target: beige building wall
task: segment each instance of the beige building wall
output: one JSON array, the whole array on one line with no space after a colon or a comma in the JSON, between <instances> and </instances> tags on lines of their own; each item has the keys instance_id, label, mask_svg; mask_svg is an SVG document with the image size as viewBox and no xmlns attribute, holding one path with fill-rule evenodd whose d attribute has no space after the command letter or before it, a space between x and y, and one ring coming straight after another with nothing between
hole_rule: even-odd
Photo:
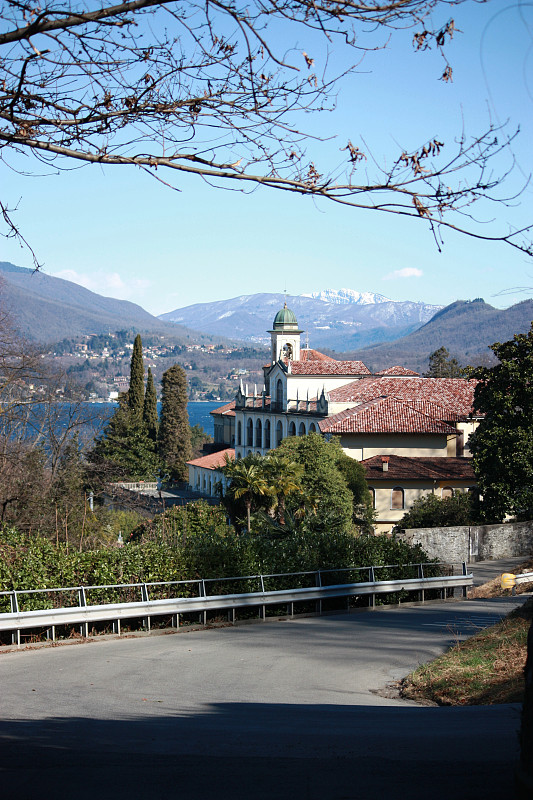
<instances>
[{"instance_id":1,"label":"beige building wall","mask_svg":"<svg viewBox=\"0 0 533 800\"><path fill-rule=\"evenodd\" d=\"M340 435L341 446L347 455L359 461L378 455L394 455L412 457L420 456L427 457L444 457L448 456L447 447L447 436L443 434L376 434L348 433Z\"/></svg>"},{"instance_id":2,"label":"beige building wall","mask_svg":"<svg viewBox=\"0 0 533 800\"><path fill-rule=\"evenodd\" d=\"M412 506L415 501L424 496L433 493L440 499L442 495L442 490L449 487L456 492L465 492L472 485L464 481L392 481L369 481L369 487L374 491L374 503L377 514L377 523L374 530L378 533L390 533L392 529ZM392 491L396 488L402 488L404 492L404 509L392 509Z\"/></svg>"}]
</instances>

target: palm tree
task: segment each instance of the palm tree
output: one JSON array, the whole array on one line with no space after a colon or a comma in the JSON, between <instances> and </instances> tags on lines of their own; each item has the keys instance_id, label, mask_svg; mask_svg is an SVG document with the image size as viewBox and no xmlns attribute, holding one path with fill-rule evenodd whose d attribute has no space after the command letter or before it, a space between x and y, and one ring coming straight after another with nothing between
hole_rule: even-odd
<instances>
[{"instance_id":1,"label":"palm tree","mask_svg":"<svg viewBox=\"0 0 533 800\"><path fill-rule=\"evenodd\" d=\"M224 475L228 478L230 482L226 490L227 493L236 500L242 500L246 508L247 516L247 532L250 533L251 529L250 517L252 505L254 498L271 494L272 490L265 479L262 471L256 463L248 463L246 459L232 461L226 455L226 463L223 469Z\"/></svg>"},{"instance_id":2,"label":"palm tree","mask_svg":"<svg viewBox=\"0 0 533 800\"><path fill-rule=\"evenodd\" d=\"M271 492L275 499L273 510L276 518L280 525L285 525L285 517L286 499L291 495L299 495L303 494L301 482L304 472L304 466L275 451L271 451L265 459L264 464L264 472L267 482L271 488Z\"/></svg>"}]
</instances>

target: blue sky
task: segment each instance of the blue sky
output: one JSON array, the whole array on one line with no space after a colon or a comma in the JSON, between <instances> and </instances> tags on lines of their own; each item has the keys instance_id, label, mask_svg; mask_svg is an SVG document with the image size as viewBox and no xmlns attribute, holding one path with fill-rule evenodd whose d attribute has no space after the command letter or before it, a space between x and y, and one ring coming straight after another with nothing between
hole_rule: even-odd
<instances>
[{"instance_id":1,"label":"blue sky","mask_svg":"<svg viewBox=\"0 0 533 800\"><path fill-rule=\"evenodd\" d=\"M381 293L395 300L414 300L437 304L480 297L501 308L530 296L532 292L503 294L512 287L533 286L533 260L503 244L484 242L448 231L441 254L424 223L375 212L355 210L261 188L249 195L213 188L195 178L179 178L179 191L172 191L132 168L91 166L58 174L24 177L2 168L3 197L11 206L20 199L16 219L49 274L65 277L102 294L134 301L155 315L197 302L213 301L250 293L287 291L292 294L342 287ZM437 80L444 66L436 52L413 53L412 31L395 33L387 49L367 54L357 73L342 83L336 111L303 121L306 127L329 141L310 146L319 165L338 157L348 138L364 148L364 141L381 164L403 148L414 149L436 136L450 148L463 125L468 135L483 131L489 124L509 121L509 131L520 125L521 133L512 145L517 164L507 192L513 193L533 169L533 6L491 0L449 8L437 3L434 22L441 25L452 15L459 31L446 51L454 71L453 84ZM510 208L497 205L483 211L488 234L533 222L533 189L528 187ZM0 240L0 260L31 267L31 258L14 241Z\"/></svg>"}]
</instances>

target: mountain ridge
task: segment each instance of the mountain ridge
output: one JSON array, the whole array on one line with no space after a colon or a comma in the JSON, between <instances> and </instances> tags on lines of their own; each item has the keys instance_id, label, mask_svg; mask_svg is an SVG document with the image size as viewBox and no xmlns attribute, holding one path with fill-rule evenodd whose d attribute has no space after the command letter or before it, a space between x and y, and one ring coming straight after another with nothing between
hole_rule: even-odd
<instances>
[{"instance_id":1,"label":"mountain ridge","mask_svg":"<svg viewBox=\"0 0 533 800\"><path fill-rule=\"evenodd\" d=\"M181 326L170 326L132 302L105 297L67 280L6 262L0 262L0 293L3 308L10 313L16 327L23 336L40 343L51 343L75 336L94 333L108 333L120 329L133 328L141 332L154 332L185 339L192 333Z\"/></svg>"},{"instance_id":2,"label":"mountain ridge","mask_svg":"<svg viewBox=\"0 0 533 800\"><path fill-rule=\"evenodd\" d=\"M342 353L342 357L362 360L373 372L397 364L419 372L427 371L429 354L443 346L464 366L482 363L489 365L497 362L489 346L497 341L509 341L516 333L525 333L529 330L533 317L533 300L524 300L506 309L496 309L480 298L470 301L456 301L437 312L432 319L412 333L395 341Z\"/></svg>"},{"instance_id":3,"label":"mountain ridge","mask_svg":"<svg viewBox=\"0 0 533 800\"><path fill-rule=\"evenodd\" d=\"M285 301L297 317L299 325L317 348L349 349L397 339L408 334L428 321L441 306L405 301L394 302L386 299L382 302L364 303L350 302L330 303L304 295L286 295L278 293L260 293L252 295L241 295L229 299L207 303L198 303L160 315L159 319L178 323L209 334L240 339L244 341L266 344L270 341L268 333L275 315Z\"/></svg>"}]
</instances>

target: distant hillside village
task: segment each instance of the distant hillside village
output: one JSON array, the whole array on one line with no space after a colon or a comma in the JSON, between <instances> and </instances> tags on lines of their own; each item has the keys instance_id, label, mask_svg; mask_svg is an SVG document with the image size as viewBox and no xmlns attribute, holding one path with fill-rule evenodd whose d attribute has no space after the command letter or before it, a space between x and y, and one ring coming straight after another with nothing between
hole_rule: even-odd
<instances>
[{"instance_id":1,"label":"distant hillside village","mask_svg":"<svg viewBox=\"0 0 533 800\"><path fill-rule=\"evenodd\" d=\"M337 436L345 453L364 465L377 516L377 532L389 532L419 497L431 493L443 498L472 490L476 481L471 464L468 439L479 422L473 414L474 382L461 378L428 378L398 365L372 374L362 361L340 361L301 344L301 334L295 314L285 305L276 315L270 332L271 349L269 362L263 366L263 389L241 382L234 400L211 412L214 418L215 444L219 450L188 462L190 488L211 498L217 495L217 484L225 482L221 470L227 458L239 459L251 453L264 454L279 445L284 438L319 433L327 437Z\"/></svg>"},{"instance_id":2,"label":"distant hillside village","mask_svg":"<svg viewBox=\"0 0 533 800\"><path fill-rule=\"evenodd\" d=\"M193 400L223 400L235 395L235 386L243 376L248 380L258 380L265 352L245 345L199 343L175 344L168 337L158 334L143 334L143 348L146 367L151 367L157 386L164 371L178 360L187 373L189 398ZM105 402L117 400L119 393L127 391L129 384L129 366L132 352L134 333L128 330L105 334L87 334L57 343L47 354L50 359L59 363L65 374L65 380L57 395L69 397L69 379L75 384L75 391L81 391L88 400ZM29 389L34 396L45 391L46 387L33 384Z\"/></svg>"}]
</instances>

